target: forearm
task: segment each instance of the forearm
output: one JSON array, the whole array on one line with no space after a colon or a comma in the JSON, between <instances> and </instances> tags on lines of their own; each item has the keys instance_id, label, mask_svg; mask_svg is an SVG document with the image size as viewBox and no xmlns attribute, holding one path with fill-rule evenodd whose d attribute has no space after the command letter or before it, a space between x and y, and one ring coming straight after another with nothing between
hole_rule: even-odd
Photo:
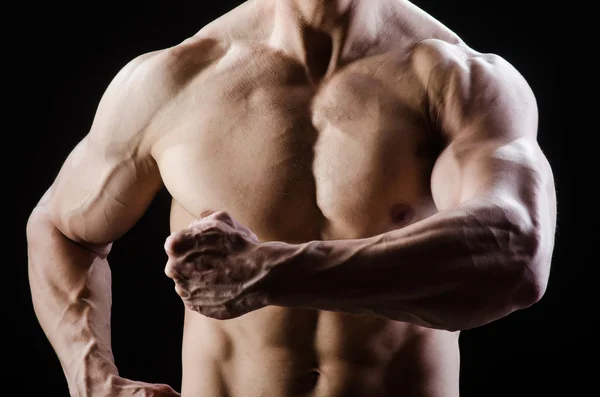
<instances>
[{"instance_id":1,"label":"forearm","mask_svg":"<svg viewBox=\"0 0 600 397\"><path fill-rule=\"evenodd\" d=\"M67 238L42 215L33 215L27 227L29 266L29 277L34 309L40 324L59 358L67 379L71 395L81 397L91 395L93 390L99 396L109 382L111 375L117 375L111 348L110 321L111 299L111 286L110 271L105 256L82 247Z\"/></svg>"},{"instance_id":2,"label":"forearm","mask_svg":"<svg viewBox=\"0 0 600 397\"><path fill-rule=\"evenodd\" d=\"M516 225L514 215L505 208L494 206L476 208L464 206L454 210L442 212L408 227L365 239L322 241L311 242L295 252L294 256L280 271L271 293L271 302L275 305L316 309L379 316L440 329L455 330L472 328L505 316L513 311L531 304L535 294L530 271L535 248L528 235Z\"/></svg>"}]
</instances>

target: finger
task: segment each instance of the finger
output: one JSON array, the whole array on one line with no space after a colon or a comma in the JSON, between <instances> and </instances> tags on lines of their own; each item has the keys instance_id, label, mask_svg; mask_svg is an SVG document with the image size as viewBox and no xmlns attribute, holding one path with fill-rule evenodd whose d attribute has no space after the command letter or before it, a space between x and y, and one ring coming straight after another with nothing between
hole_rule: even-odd
<instances>
[{"instance_id":1,"label":"finger","mask_svg":"<svg viewBox=\"0 0 600 397\"><path fill-rule=\"evenodd\" d=\"M214 319L223 320L234 318L239 316L229 310L225 305L221 305L219 306L210 307L194 306L188 306L191 310L210 318Z\"/></svg>"},{"instance_id":2,"label":"finger","mask_svg":"<svg viewBox=\"0 0 600 397\"><path fill-rule=\"evenodd\" d=\"M164 248L168 255L177 256L182 254L195 247L197 243L194 238L191 238L190 234L185 230L183 231L175 232L170 235L165 241Z\"/></svg>"},{"instance_id":3,"label":"finger","mask_svg":"<svg viewBox=\"0 0 600 397\"><path fill-rule=\"evenodd\" d=\"M165 272L166 276L176 281L180 279L181 279L181 275L176 265L176 262L170 259L169 259L166 264L164 270L164 274Z\"/></svg>"},{"instance_id":4,"label":"finger","mask_svg":"<svg viewBox=\"0 0 600 397\"><path fill-rule=\"evenodd\" d=\"M192 250L196 250L203 246L211 246L215 249L223 251L225 245L226 233L222 230L220 230L216 224L199 226L204 229L188 229L173 233L165 240L164 248L167 254L171 256L181 256Z\"/></svg>"},{"instance_id":5,"label":"finger","mask_svg":"<svg viewBox=\"0 0 600 397\"><path fill-rule=\"evenodd\" d=\"M256 293L251 293L239 298L234 301L231 301L226 304L230 310L235 311L240 311L244 312L248 311L252 311L262 307L266 306L267 302L266 297L262 294L255 292Z\"/></svg>"},{"instance_id":6,"label":"finger","mask_svg":"<svg viewBox=\"0 0 600 397\"><path fill-rule=\"evenodd\" d=\"M220 251L223 251L225 248L225 242L228 233L222 230L218 229L212 229L194 233L193 238L195 241L195 248L201 249L202 248L208 248Z\"/></svg>"},{"instance_id":7,"label":"finger","mask_svg":"<svg viewBox=\"0 0 600 397\"><path fill-rule=\"evenodd\" d=\"M175 290L178 295L184 300L188 300L190 295L189 291L185 288L184 289L183 285L177 282L175 284Z\"/></svg>"},{"instance_id":8,"label":"finger","mask_svg":"<svg viewBox=\"0 0 600 397\"><path fill-rule=\"evenodd\" d=\"M222 222L226 224L232 228L235 228L234 219L225 211L215 211L204 217L196 220L191 223L190 226L196 226L205 222L215 221L216 222Z\"/></svg>"},{"instance_id":9,"label":"finger","mask_svg":"<svg viewBox=\"0 0 600 397\"><path fill-rule=\"evenodd\" d=\"M214 319L221 320L226 320L234 318L239 316L239 315L235 313L230 311L227 307L223 306L217 308L213 308L208 314L208 316Z\"/></svg>"},{"instance_id":10,"label":"finger","mask_svg":"<svg viewBox=\"0 0 600 397\"><path fill-rule=\"evenodd\" d=\"M222 272L217 271L221 265L221 261L223 256L220 252L216 252L207 248L201 248L182 257L170 257L165 266L164 273L170 278L178 282L194 280L197 281L209 281L210 275L214 278Z\"/></svg>"},{"instance_id":11,"label":"finger","mask_svg":"<svg viewBox=\"0 0 600 397\"><path fill-rule=\"evenodd\" d=\"M156 384L155 386L157 391L161 393L159 397L180 397L180 394L174 390L171 386L164 384Z\"/></svg>"},{"instance_id":12,"label":"finger","mask_svg":"<svg viewBox=\"0 0 600 397\"><path fill-rule=\"evenodd\" d=\"M224 223L214 219L209 219L203 218L205 219L199 219L191 223L189 227L185 230L192 233L205 232L211 230L225 230L230 226Z\"/></svg>"},{"instance_id":13,"label":"finger","mask_svg":"<svg viewBox=\"0 0 600 397\"><path fill-rule=\"evenodd\" d=\"M202 288L201 292L198 287L191 289L180 286L175 289L186 305L190 307L212 308L226 305L236 299L238 293L233 291L228 287L224 287L220 288L216 286L211 286L208 288Z\"/></svg>"},{"instance_id":14,"label":"finger","mask_svg":"<svg viewBox=\"0 0 600 397\"><path fill-rule=\"evenodd\" d=\"M249 230L248 229L245 233L245 235L247 238L249 240L257 243L260 242L260 241L257 235L251 231Z\"/></svg>"},{"instance_id":15,"label":"finger","mask_svg":"<svg viewBox=\"0 0 600 397\"><path fill-rule=\"evenodd\" d=\"M232 218L231 219L233 223L233 228L242 234L250 240L257 241L259 241L257 235L244 225Z\"/></svg>"}]
</instances>

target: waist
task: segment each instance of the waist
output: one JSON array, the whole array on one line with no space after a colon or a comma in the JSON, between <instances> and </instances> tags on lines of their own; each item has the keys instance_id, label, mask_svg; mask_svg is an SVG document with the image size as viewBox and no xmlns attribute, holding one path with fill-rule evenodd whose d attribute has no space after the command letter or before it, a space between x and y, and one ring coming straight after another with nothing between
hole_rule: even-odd
<instances>
[{"instance_id":1,"label":"waist","mask_svg":"<svg viewBox=\"0 0 600 397\"><path fill-rule=\"evenodd\" d=\"M268 395L274 397L313 396L317 397L352 396L386 397L406 394L422 396L438 395L440 390L432 394L431 388L442 387L441 394L448 396L458 395L459 354L457 333L427 329L413 325L375 318L299 309L266 308L237 319L224 321L212 320L187 311L183 345L183 364L182 397L248 397Z\"/></svg>"}]
</instances>

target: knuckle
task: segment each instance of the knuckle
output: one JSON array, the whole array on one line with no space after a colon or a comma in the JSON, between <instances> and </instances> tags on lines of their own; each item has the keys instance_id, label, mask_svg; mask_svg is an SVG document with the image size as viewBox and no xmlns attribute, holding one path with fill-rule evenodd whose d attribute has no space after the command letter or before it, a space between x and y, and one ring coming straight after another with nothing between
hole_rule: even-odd
<instances>
[{"instance_id":1,"label":"knuckle","mask_svg":"<svg viewBox=\"0 0 600 397\"><path fill-rule=\"evenodd\" d=\"M212 217L217 220L225 223L231 227L235 229L235 225L233 219L227 212L223 211L218 211L213 214Z\"/></svg>"},{"instance_id":2,"label":"knuckle","mask_svg":"<svg viewBox=\"0 0 600 397\"><path fill-rule=\"evenodd\" d=\"M164 270L165 275L170 278L173 279L177 278L176 277L176 275L172 267L170 266L166 266Z\"/></svg>"},{"instance_id":3,"label":"knuckle","mask_svg":"<svg viewBox=\"0 0 600 397\"><path fill-rule=\"evenodd\" d=\"M190 249L194 247L194 240L190 238L189 233L185 232L177 232L168 237L165 243L165 249L168 253L176 256L180 255Z\"/></svg>"},{"instance_id":4,"label":"knuckle","mask_svg":"<svg viewBox=\"0 0 600 397\"><path fill-rule=\"evenodd\" d=\"M230 249L235 251L240 250L246 247L248 243L248 237L246 234L242 233L228 233L227 236L227 242Z\"/></svg>"},{"instance_id":5,"label":"knuckle","mask_svg":"<svg viewBox=\"0 0 600 397\"><path fill-rule=\"evenodd\" d=\"M169 259L164 269L164 273L170 278L176 280L180 279L181 277L180 270L177 262L173 261L174 260Z\"/></svg>"},{"instance_id":6,"label":"knuckle","mask_svg":"<svg viewBox=\"0 0 600 397\"><path fill-rule=\"evenodd\" d=\"M175 286L175 290L178 295L185 301L189 299L190 298L190 294L185 287L180 284L176 284Z\"/></svg>"},{"instance_id":7,"label":"knuckle","mask_svg":"<svg viewBox=\"0 0 600 397\"><path fill-rule=\"evenodd\" d=\"M198 222L192 231L195 232L202 232L212 230L218 228L219 224L220 223L216 220L212 219L207 219L200 222Z\"/></svg>"}]
</instances>

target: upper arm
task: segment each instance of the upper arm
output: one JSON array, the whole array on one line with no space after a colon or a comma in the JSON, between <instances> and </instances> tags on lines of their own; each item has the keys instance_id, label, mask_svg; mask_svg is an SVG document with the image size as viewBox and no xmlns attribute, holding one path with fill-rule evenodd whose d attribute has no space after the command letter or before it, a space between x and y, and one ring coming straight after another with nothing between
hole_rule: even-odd
<instances>
[{"instance_id":1,"label":"upper arm","mask_svg":"<svg viewBox=\"0 0 600 397\"><path fill-rule=\"evenodd\" d=\"M552 170L537 142L538 110L534 94L526 81L513 66L499 56L488 54L479 54L460 45L453 45L434 40L430 40L419 45L412 54L414 67L425 87L430 121L443 136L446 144L434 167L431 182L431 188L435 203L441 211L476 199L480 203L489 203L510 210L520 229L536 235L552 245L555 225L556 203Z\"/></svg>"},{"instance_id":2,"label":"upper arm","mask_svg":"<svg viewBox=\"0 0 600 397\"><path fill-rule=\"evenodd\" d=\"M82 139L68 156L61 168L55 181L38 205L38 210L43 210L58 229L71 240L94 247L104 247L126 233L143 214L162 185L157 165L151 155L152 139L148 128L169 99L171 86L164 76L164 53L158 52L141 56L128 63L115 77L106 90L100 101L89 133Z\"/></svg>"}]
</instances>

